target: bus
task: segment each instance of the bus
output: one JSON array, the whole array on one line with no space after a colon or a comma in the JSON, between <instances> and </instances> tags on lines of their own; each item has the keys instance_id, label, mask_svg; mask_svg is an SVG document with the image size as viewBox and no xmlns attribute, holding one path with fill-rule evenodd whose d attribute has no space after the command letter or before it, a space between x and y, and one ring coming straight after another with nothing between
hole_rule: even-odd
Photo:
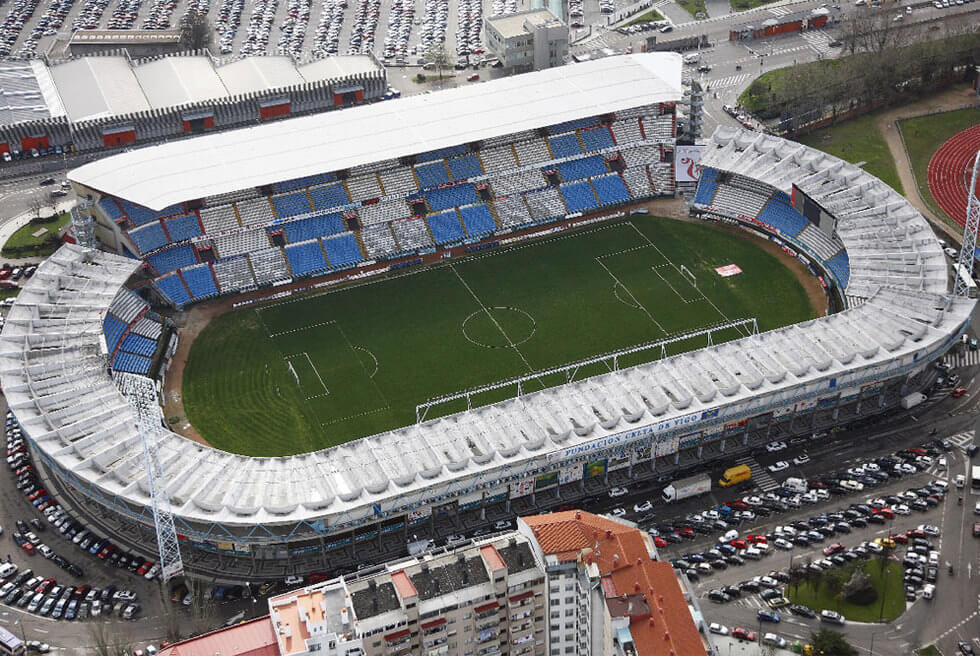
<instances>
[{"instance_id":1,"label":"bus","mask_svg":"<svg viewBox=\"0 0 980 656\"><path fill-rule=\"evenodd\" d=\"M980 490L980 465L974 465L972 468L971 485L972 490Z\"/></svg>"},{"instance_id":2,"label":"bus","mask_svg":"<svg viewBox=\"0 0 980 656\"><path fill-rule=\"evenodd\" d=\"M978 291L977 284L969 273L966 268L958 264L956 264L957 275L961 283L965 285L969 298L978 298Z\"/></svg>"}]
</instances>

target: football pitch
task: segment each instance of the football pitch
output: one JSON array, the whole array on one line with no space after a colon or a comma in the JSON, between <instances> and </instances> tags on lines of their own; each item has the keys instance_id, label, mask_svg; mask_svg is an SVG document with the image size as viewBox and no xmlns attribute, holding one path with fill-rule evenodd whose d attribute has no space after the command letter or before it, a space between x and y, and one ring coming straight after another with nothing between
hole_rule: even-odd
<instances>
[{"instance_id":1,"label":"football pitch","mask_svg":"<svg viewBox=\"0 0 980 656\"><path fill-rule=\"evenodd\" d=\"M182 395L188 419L209 443L220 449L256 457L305 453L415 422L415 406L431 398L533 372L736 319L756 318L761 331L810 319L817 314L801 284L779 258L764 251L756 240L734 230L635 214L625 220L486 251L433 266L392 272L384 278L231 311L212 320L193 343L184 373ZM659 348L620 359L620 367L658 358ZM670 345L669 355L705 346L704 337ZM513 388L484 393L476 402L484 404L515 394ZM429 417L465 409L464 400L439 406ZM743 273L723 279L713 269L732 263ZM715 343L745 335L731 328L712 335ZM579 373L579 377L608 371L599 364ZM524 391L533 391L543 384L528 384ZM547 386L563 382L558 378L542 383Z\"/></svg>"}]
</instances>

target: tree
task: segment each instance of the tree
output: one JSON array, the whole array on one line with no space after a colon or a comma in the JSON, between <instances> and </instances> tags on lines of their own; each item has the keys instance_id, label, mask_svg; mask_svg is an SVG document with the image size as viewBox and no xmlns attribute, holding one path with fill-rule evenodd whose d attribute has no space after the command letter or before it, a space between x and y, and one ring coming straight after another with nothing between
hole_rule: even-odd
<instances>
[{"instance_id":1,"label":"tree","mask_svg":"<svg viewBox=\"0 0 980 656\"><path fill-rule=\"evenodd\" d=\"M186 12L182 17L179 24L180 38L180 44L183 50L199 50L209 47L211 36L211 27L206 12L202 12L196 9L193 9Z\"/></svg>"},{"instance_id":2,"label":"tree","mask_svg":"<svg viewBox=\"0 0 980 656\"><path fill-rule=\"evenodd\" d=\"M872 603L877 599L878 595L870 576L865 573L861 567L856 567L853 571L848 581L844 584L843 591L843 596L848 602L860 605L867 605Z\"/></svg>"},{"instance_id":3,"label":"tree","mask_svg":"<svg viewBox=\"0 0 980 656\"><path fill-rule=\"evenodd\" d=\"M178 609L180 605L180 600L176 603L171 602L168 597L166 584L161 582L158 587L158 592L161 602L163 610L163 618L166 634L166 639L170 642L176 642L181 639L180 620L178 616Z\"/></svg>"},{"instance_id":4,"label":"tree","mask_svg":"<svg viewBox=\"0 0 980 656\"><path fill-rule=\"evenodd\" d=\"M838 568L832 568L823 572L821 579L823 585L826 589L835 599L839 608L840 594L844 585L843 574Z\"/></svg>"},{"instance_id":5,"label":"tree","mask_svg":"<svg viewBox=\"0 0 980 656\"><path fill-rule=\"evenodd\" d=\"M185 580L192 598L191 610L192 618L192 628L194 633L204 633L212 628L216 607L215 601L208 589L208 584L198 579L189 578Z\"/></svg>"},{"instance_id":6,"label":"tree","mask_svg":"<svg viewBox=\"0 0 980 656\"><path fill-rule=\"evenodd\" d=\"M95 656L125 656L131 651L132 641L126 633L125 629L116 619L106 621L96 621L88 623L88 629L91 640L89 647Z\"/></svg>"},{"instance_id":7,"label":"tree","mask_svg":"<svg viewBox=\"0 0 980 656\"><path fill-rule=\"evenodd\" d=\"M443 71L452 68L453 64L452 60L443 42L431 45L424 55L425 64L432 64L438 72L440 82L443 78Z\"/></svg>"},{"instance_id":8,"label":"tree","mask_svg":"<svg viewBox=\"0 0 980 656\"><path fill-rule=\"evenodd\" d=\"M797 565L793 567L789 570L790 584L794 590L794 594L798 594L798 589L801 583L807 580L807 572L805 567Z\"/></svg>"},{"instance_id":9,"label":"tree","mask_svg":"<svg viewBox=\"0 0 980 656\"><path fill-rule=\"evenodd\" d=\"M858 656L858 650L848 643L845 636L841 633L827 628L823 628L818 631L811 634L810 642L814 648L814 653L821 654L824 656Z\"/></svg>"}]
</instances>

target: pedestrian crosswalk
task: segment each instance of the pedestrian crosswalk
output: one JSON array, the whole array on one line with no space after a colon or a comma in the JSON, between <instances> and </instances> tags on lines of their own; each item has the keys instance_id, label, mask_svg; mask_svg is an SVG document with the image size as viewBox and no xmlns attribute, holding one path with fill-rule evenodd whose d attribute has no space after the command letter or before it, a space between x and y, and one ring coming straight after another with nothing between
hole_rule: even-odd
<instances>
[{"instance_id":1,"label":"pedestrian crosswalk","mask_svg":"<svg viewBox=\"0 0 980 656\"><path fill-rule=\"evenodd\" d=\"M745 464L749 466L752 472L752 481L764 492L768 492L779 488L780 486L764 467L757 462L752 456L744 456L736 461L736 464Z\"/></svg>"},{"instance_id":2,"label":"pedestrian crosswalk","mask_svg":"<svg viewBox=\"0 0 980 656\"><path fill-rule=\"evenodd\" d=\"M739 85L752 77L752 75L748 73L742 73L721 78L710 82L711 87L720 89Z\"/></svg>"},{"instance_id":3,"label":"pedestrian crosswalk","mask_svg":"<svg viewBox=\"0 0 980 656\"><path fill-rule=\"evenodd\" d=\"M964 448L974 443L975 431L967 431L945 438L957 447Z\"/></svg>"},{"instance_id":4,"label":"pedestrian crosswalk","mask_svg":"<svg viewBox=\"0 0 980 656\"><path fill-rule=\"evenodd\" d=\"M783 16L793 12L795 8L784 6L768 7L768 11L776 16Z\"/></svg>"},{"instance_id":5,"label":"pedestrian crosswalk","mask_svg":"<svg viewBox=\"0 0 980 656\"><path fill-rule=\"evenodd\" d=\"M811 31L804 31L801 35L811 49L819 55L827 56L833 53L830 44L833 40L830 35L823 31L819 30L813 30Z\"/></svg>"},{"instance_id":6,"label":"pedestrian crosswalk","mask_svg":"<svg viewBox=\"0 0 980 656\"><path fill-rule=\"evenodd\" d=\"M948 355L947 359L953 367L974 366L980 365L980 351L976 350L957 350L956 352Z\"/></svg>"}]
</instances>

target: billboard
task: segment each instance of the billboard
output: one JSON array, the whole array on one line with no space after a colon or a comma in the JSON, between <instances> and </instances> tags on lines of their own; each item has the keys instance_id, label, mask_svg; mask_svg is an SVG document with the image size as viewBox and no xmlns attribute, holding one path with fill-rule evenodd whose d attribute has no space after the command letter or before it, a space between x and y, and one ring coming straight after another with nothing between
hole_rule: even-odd
<instances>
[{"instance_id":1,"label":"billboard","mask_svg":"<svg viewBox=\"0 0 980 656\"><path fill-rule=\"evenodd\" d=\"M536 489L542 489L550 487L558 483L558 472L550 472L550 473L538 476L536 480Z\"/></svg>"},{"instance_id":2,"label":"billboard","mask_svg":"<svg viewBox=\"0 0 980 656\"><path fill-rule=\"evenodd\" d=\"M697 168L697 165L705 148L704 146L684 145L677 145L675 148L675 182L697 182L700 177L700 172Z\"/></svg>"},{"instance_id":3,"label":"billboard","mask_svg":"<svg viewBox=\"0 0 980 656\"><path fill-rule=\"evenodd\" d=\"M510 499L514 499L532 494L535 489L535 482L533 478L529 478L511 484L509 493Z\"/></svg>"},{"instance_id":4,"label":"billboard","mask_svg":"<svg viewBox=\"0 0 980 656\"><path fill-rule=\"evenodd\" d=\"M560 484L564 484L575 481L581 480L583 477L583 468L582 463L568 467L564 467L559 470L559 480Z\"/></svg>"},{"instance_id":5,"label":"billboard","mask_svg":"<svg viewBox=\"0 0 980 656\"><path fill-rule=\"evenodd\" d=\"M585 465L584 474L585 477L593 477L605 475L607 464L607 460L605 459L590 462Z\"/></svg>"}]
</instances>

